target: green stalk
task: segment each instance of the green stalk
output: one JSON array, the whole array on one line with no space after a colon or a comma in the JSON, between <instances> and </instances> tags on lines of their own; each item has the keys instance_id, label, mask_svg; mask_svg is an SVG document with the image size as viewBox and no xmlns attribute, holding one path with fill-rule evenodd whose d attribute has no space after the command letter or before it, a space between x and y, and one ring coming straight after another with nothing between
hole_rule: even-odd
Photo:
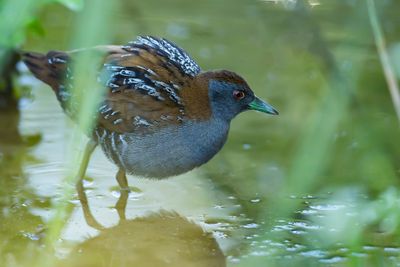
<instances>
[{"instance_id":1,"label":"green stalk","mask_svg":"<svg viewBox=\"0 0 400 267\"><path fill-rule=\"evenodd\" d=\"M375 42L384 73L385 77L392 100L397 116L400 122L400 93L396 78L388 54L386 47L385 40L381 28L377 15L375 4L374 0L367 0L367 5L369 18Z\"/></svg>"},{"instance_id":2,"label":"green stalk","mask_svg":"<svg viewBox=\"0 0 400 267\"><path fill-rule=\"evenodd\" d=\"M69 152L69 162L62 185L61 198L53 205L54 215L48 225L48 229L45 242L47 250L44 258L40 259L37 266L54 266L55 263L54 250L71 213L73 209L73 205L70 202L75 192L76 177L83 157L83 153L82 149L88 140L84 133L88 133L89 137L93 126L93 120L98 104L101 100L103 88L97 83L96 79L98 68L100 61L99 56L91 53L85 53L80 57L75 59L73 63L73 76L75 77L73 87L72 97L78 105L78 127L76 127L70 141ZM85 7L78 16L75 27L75 36L71 43L73 48L84 48L99 44L109 43L110 32L106 29L113 10L114 1L91 0L85 1Z\"/></svg>"}]
</instances>

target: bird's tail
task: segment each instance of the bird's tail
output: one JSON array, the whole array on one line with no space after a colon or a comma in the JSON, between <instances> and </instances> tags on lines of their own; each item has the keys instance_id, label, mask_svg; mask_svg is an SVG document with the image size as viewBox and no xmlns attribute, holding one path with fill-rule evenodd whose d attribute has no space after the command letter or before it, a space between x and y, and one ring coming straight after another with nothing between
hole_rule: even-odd
<instances>
[{"instance_id":1,"label":"bird's tail","mask_svg":"<svg viewBox=\"0 0 400 267\"><path fill-rule=\"evenodd\" d=\"M46 54L37 53L35 52L22 52L22 59L26 65L36 78L42 81L51 86L57 94L59 89L64 82L68 66L68 62L69 60L68 55L64 52L55 51L51 51Z\"/></svg>"}]
</instances>

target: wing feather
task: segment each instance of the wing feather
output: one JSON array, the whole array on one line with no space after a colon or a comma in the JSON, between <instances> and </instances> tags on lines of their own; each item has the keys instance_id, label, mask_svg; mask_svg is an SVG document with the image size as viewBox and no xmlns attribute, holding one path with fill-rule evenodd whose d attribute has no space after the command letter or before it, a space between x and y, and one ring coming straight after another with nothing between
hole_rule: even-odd
<instances>
[{"instance_id":1,"label":"wing feather","mask_svg":"<svg viewBox=\"0 0 400 267\"><path fill-rule=\"evenodd\" d=\"M41 57L40 71L48 76L41 79L51 85L65 111L74 119L75 112L70 93L71 86L73 86L73 73L70 68L72 62L83 53L97 51L102 54L103 59L102 66L98 67L99 71L98 80L106 91L104 98L100 105L98 110L97 127L110 131L121 133L127 132L146 133L167 125L182 123L185 119L185 110L181 92L200 71L199 67L186 52L174 44L164 39L147 36L139 38L125 46L100 46L90 49L84 49L67 52L50 52L46 55ZM34 67L37 62L32 60L30 64ZM40 57L32 54L36 58Z\"/></svg>"}]
</instances>

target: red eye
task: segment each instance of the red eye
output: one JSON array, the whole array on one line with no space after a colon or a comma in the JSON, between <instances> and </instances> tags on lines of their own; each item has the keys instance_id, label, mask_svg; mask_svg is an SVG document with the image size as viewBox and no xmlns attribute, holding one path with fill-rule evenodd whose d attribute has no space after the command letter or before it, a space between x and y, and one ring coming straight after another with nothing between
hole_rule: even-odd
<instances>
[{"instance_id":1,"label":"red eye","mask_svg":"<svg viewBox=\"0 0 400 267\"><path fill-rule=\"evenodd\" d=\"M240 100L244 98L245 97L245 93L244 92L239 90L235 90L234 92L233 90L233 96L236 100Z\"/></svg>"}]
</instances>

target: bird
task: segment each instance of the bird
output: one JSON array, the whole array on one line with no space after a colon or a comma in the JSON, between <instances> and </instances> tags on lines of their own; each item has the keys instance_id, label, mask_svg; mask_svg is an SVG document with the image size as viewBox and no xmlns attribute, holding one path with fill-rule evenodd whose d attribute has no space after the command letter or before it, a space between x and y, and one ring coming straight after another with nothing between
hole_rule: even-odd
<instances>
[{"instance_id":1,"label":"bird","mask_svg":"<svg viewBox=\"0 0 400 267\"><path fill-rule=\"evenodd\" d=\"M74 89L73 63L86 52L95 51L101 54L101 62L94 66L87 66L96 70L96 81L104 91L103 96L97 108L93 129L88 133L89 139L77 176L79 181L83 180L92 151L100 144L105 154L118 168L116 178L121 188L129 190L126 174L157 179L161 179L185 173L204 164L220 151L227 139L232 119L244 111L254 110L278 116L278 111L268 103L257 97L244 79L233 71L221 70L203 71L187 52L174 43L164 38L147 36L140 36L125 45L107 45L69 51L50 51L46 53L30 52L22 52L22 59L34 76L50 86L54 92L64 111L73 121L77 122L77 113L71 91ZM100 90L88 88L77 88L81 90Z\"/></svg>"}]
</instances>

